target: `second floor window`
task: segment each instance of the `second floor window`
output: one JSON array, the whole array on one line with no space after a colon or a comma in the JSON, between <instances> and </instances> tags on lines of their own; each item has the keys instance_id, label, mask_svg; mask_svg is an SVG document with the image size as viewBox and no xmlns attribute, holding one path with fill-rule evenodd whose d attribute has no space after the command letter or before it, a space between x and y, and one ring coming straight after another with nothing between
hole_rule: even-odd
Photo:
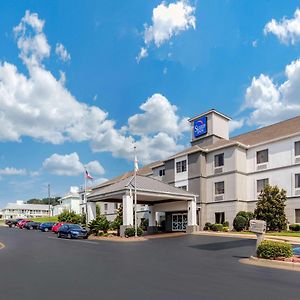
<instances>
[{"instance_id":1,"label":"second floor window","mask_svg":"<svg viewBox=\"0 0 300 300\"><path fill-rule=\"evenodd\" d=\"M257 193L260 193L265 187L265 186L269 184L269 180L270 179L267 178L263 179L257 180Z\"/></svg>"},{"instance_id":2,"label":"second floor window","mask_svg":"<svg viewBox=\"0 0 300 300\"><path fill-rule=\"evenodd\" d=\"M267 163L268 161L268 149L264 149L266 150L257 151L256 155L257 163L258 164Z\"/></svg>"},{"instance_id":3,"label":"second floor window","mask_svg":"<svg viewBox=\"0 0 300 300\"><path fill-rule=\"evenodd\" d=\"M224 153L216 155L214 157L214 163L215 167L219 167L224 166Z\"/></svg>"},{"instance_id":4,"label":"second floor window","mask_svg":"<svg viewBox=\"0 0 300 300\"><path fill-rule=\"evenodd\" d=\"M186 160L184 160L182 161L176 162L176 173L179 173L187 171L187 169Z\"/></svg>"},{"instance_id":5,"label":"second floor window","mask_svg":"<svg viewBox=\"0 0 300 300\"><path fill-rule=\"evenodd\" d=\"M300 156L300 141L296 141L298 142L295 142L295 156Z\"/></svg>"},{"instance_id":6,"label":"second floor window","mask_svg":"<svg viewBox=\"0 0 300 300\"><path fill-rule=\"evenodd\" d=\"M165 169L161 169L163 170L159 170L159 176L161 177L165 175Z\"/></svg>"},{"instance_id":7,"label":"second floor window","mask_svg":"<svg viewBox=\"0 0 300 300\"><path fill-rule=\"evenodd\" d=\"M224 194L225 190L224 189L224 181L220 182L216 182L215 185L215 195L217 195Z\"/></svg>"},{"instance_id":8,"label":"second floor window","mask_svg":"<svg viewBox=\"0 0 300 300\"><path fill-rule=\"evenodd\" d=\"M104 210L107 210L108 208L108 204L104 204Z\"/></svg>"},{"instance_id":9,"label":"second floor window","mask_svg":"<svg viewBox=\"0 0 300 300\"><path fill-rule=\"evenodd\" d=\"M295 174L295 188L300 188L300 174Z\"/></svg>"}]
</instances>

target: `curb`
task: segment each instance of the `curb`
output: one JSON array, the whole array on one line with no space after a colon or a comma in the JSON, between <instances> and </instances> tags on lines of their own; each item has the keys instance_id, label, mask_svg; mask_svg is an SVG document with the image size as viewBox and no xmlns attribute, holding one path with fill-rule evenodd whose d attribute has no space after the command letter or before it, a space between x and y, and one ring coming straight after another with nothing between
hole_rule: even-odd
<instances>
[{"instance_id":1,"label":"curb","mask_svg":"<svg viewBox=\"0 0 300 300\"><path fill-rule=\"evenodd\" d=\"M240 259L239 262L243 264L252 265L256 266L263 267L278 269L291 271L295 271L300 272L300 263L288 262L272 260L263 259L251 256L252 257L248 258Z\"/></svg>"}]
</instances>

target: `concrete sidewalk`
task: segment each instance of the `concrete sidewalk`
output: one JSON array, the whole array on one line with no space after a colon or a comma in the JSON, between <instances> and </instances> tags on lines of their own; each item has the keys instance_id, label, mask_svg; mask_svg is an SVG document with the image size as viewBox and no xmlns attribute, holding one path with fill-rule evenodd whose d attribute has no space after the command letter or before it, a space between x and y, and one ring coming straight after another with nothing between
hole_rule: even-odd
<instances>
[{"instance_id":1,"label":"concrete sidewalk","mask_svg":"<svg viewBox=\"0 0 300 300\"><path fill-rule=\"evenodd\" d=\"M252 239L256 239L256 235L254 234L243 234L228 232L221 232L203 231L199 231L192 234L199 235L210 236L229 237L237 238ZM274 236L266 234L265 237L266 240L281 241L288 242L292 244L295 244L300 245L300 237L279 236Z\"/></svg>"}]
</instances>

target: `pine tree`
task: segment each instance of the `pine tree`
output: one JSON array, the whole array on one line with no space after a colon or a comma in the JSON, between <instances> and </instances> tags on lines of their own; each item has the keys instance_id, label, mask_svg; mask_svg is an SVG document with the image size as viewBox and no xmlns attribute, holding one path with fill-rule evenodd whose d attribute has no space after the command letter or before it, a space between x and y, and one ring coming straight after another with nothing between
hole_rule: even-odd
<instances>
[{"instance_id":1,"label":"pine tree","mask_svg":"<svg viewBox=\"0 0 300 300\"><path fill-rule=\"evenodd\" d=\"M280 190L277 186L273 186L267 185L261 192L259 195L257 205L254 213L256 219L266 221L267 225L267 230L272 231L278 231L285 230L287 226L287 219L285 213L285 203L287 199L286 195L286 191L282 189Z\"/></svg>"}]
</instances>

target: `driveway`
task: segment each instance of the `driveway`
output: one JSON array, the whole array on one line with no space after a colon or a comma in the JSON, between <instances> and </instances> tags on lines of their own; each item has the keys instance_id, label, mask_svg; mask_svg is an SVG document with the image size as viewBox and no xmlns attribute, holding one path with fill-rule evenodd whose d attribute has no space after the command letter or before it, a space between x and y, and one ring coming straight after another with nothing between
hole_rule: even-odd
<instances>
[{"instance_id":1,"label":"driveway","mask_svg":"<svg viewBox=\"0 0 300 300\"><path fill-rule=\"evenodd\" d=\"M54 234L0 227L0 240L7 246L0 251L0 262L1 270L0 291L1 299L16 300L32 300L39 299L43 300L124 299L173 299L221 300L230 299L256 300L261 299L288 299L293 300L298 299L300 290L299 286L300 278L300 273L245 265L238 262L239 258L249 256L254 252L255 240L189 235L181 237L161 239L153 239L148 241L124 243L57 239Z\"/></svg>"}]
</instances>

